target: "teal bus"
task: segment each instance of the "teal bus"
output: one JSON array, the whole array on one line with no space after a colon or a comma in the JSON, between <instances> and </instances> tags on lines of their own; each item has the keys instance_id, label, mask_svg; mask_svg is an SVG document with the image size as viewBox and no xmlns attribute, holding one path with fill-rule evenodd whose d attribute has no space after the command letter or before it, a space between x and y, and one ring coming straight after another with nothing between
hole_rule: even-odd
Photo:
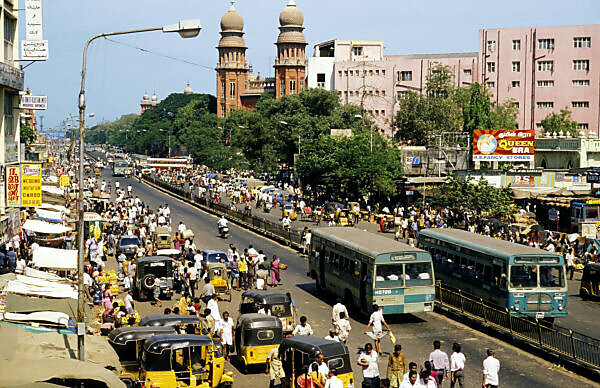
<instances>
[{"instance_id":1,"label":"teal bus","mask_svg":"<svg viewBox=\"0 0 600 388\"><path fill-rule=\"evenodd\" d=\"M347 306L353 306L363 312L371 312L373 303L384 307L383 314L396 314L426 312L432 311L435 295L435 282L431 255L427 252L396 241L392 239L355 228L330 227L313 230L308 275L315 279L318 291L325 290L343 299Z\"/></svg>"},{"instance_id":2,"label":"teal bus","mask_svg":"<svg viewBox=\"0 0 600 388\"><path fill-rule=\"evenodd\" d=\"M113 176L116 177L122 177L126 175L129 166L127 161L120 159L115 159L113 163Z\"/></svg>"},{"instance_id":3,"label":"teal bus","mask_svg":"<svg viewBox=\"0 0 600 388\"><path fill-rule=\"evenodd\" d=\"M567 287L564 258L560 255L535 248L461 230L445 228L441 229L426 229L419 232L418 246L432 254L437 279L448 286L460 289L479 298L508 309L513 315L524 316L552 321L554 318L567 316Z\"/></svg>"}]
</instances>

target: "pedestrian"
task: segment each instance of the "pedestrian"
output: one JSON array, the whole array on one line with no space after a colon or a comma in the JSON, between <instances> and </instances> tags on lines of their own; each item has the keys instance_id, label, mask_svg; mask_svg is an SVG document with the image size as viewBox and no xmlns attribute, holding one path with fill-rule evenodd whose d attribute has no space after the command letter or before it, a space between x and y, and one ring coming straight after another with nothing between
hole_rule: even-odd
<instances>
[{"instance_id":1,"label":"pedestrian","mask_svg":"<svg viewBox=\"0 0 600 388\"><path fill-rule=\"evenodd\" d=\"M499 376L500 364L499 360L495 356L495 351L491 349L487 349L486 353L488 357L483 361L483 373L482 388L498 388L499 384Z\"/></svg>"},{"instance_id":2,"label":"pedestrian","mask_svg":"<svg viewBox=\"0 0 600 388\"><path fill-rule=\"evenodd\" d=\"M307 321L307 317L306 316L302 316L301 318L300 316L300 324L297 325L293 331L292 335L304 335L309 336L313 334L313 331L310 325Z\"/></svg>"},{"instance_id":3,"label":"pedestrian","mask_svg":"<svg viewBox=\"0 0 600 388\"><path fill-rule=\"evenodd\" d=\"M219 333L222 345L222 351L226 360L229 360L229 351L233 345L234 329L234 325L233 320L229 317L229 313L225 310L223 313L223 318L220 320L218 325L219 329Z\"/></svg>"},{"instance_id":4,"label":"pedestrian","mask_svg":"<svg viewBox=\"0 0 600 388\"><path fill-rule=\"evenodd\" d=\"M205 285L202 288L200 296L202 300L206 303L208 303L215 293L215 289L214 285L210 284L210 280L208 276L204 278Z\"/></svg>"},{"instance_id":5,"label":"pedestrian","mask_svg":"<svg viewBox=\"0 0 600 388\"><path fill-rule=\"evenodd\" d=\"M342 304L342 300L339 298L337 298L336 303L333 307L332 310L332 322L335 326L336 322L340 319L340 313L344 312L346 317L348 317L349 316L348 311L345 305Z\"/></svg>"},{"instance_id":6,"label":"pedestrian","mask_svg":"<svg viewBox=\"0 0 600 388\"><path fill-rule=\"evenodd\" d=\"M380 345L381 339L386 335L383 331L383 324L389 332L391 330L385 321L383 315L383 307L380 308L377 304L374 304L372 308L373 308L373 312L370 317L369 323L365 329L364 334L367 334L368 330L372 325L373 329L368 335L374 340L375 344L376 351L379 355L381 351Z\"/></svg>"},{"instance_id":7,"label":"pedestrian","mask_svg":"<svg viewBox=\"0 0 600 388\"><path fill-rule=\"evenodd\" d=\"M17 255L12 246L10 246L7 254L7 258L9 270L11 272L15 272L16 267L17 263Z\"/></svg>"},{"instance_id":8,"label":"pedestrian","mask_svg":"<svg viewBox=\"0 0 600 388\"><path fill-rule=\"evenodd\" d=\"M132 306L133 298L133 293L130 289L125 296L124 299L124 305L127 312L128 313L133 313L133 304Z\"/></svg>"},{"instance_id":9,"label":"pedestrian","mask_svg":"<svg viewBox=\"0 0 600 388\"><path fill-rule=\"evenodd\" d=\"M215 323L219 321L220 319L219 307L217 301L217 296L213 294L207 304L206 308L211 310L210 314L213 318Z\"/></svg>"},{"instance_id":10,"label":"pedestrian","mask_svg":"<svg viewBox=\"0 0 600 388\"><path fill-rule=\"evenodd\" d=\"M204 316L206 323L206 334L211 338L214 336L215 332L215 328L216 324L214 318L211 313L211 310L207 308L207 309L204 310L203 318Z\"/></svg>"},{"instance_id":11,"label":"pedestrian","mask_svg":"<svg viewBox=\"0 0 600 388\"><path fill-rule=\"evenodd\" d=\"M337 371L335 368L331 368L328 375L327 376L328 378L325 385L325 388L344 388L344 384L342 380L337 377Z\"/></svg>"},{"instance_id":12,"label":"pedestrian","mask_svg":"<svg viewBox=\"0 0 600 388\"><path fill-rule=\"evenodd\" d=\"M379 372L378 367L378 353L374 350L371 343L366 343L364 347L364 351L360 355L358 359L358 365L362 367L363 377L362 388L379 388L380 384Z\"/></svg>"},{"instance_id":13,"label":"pedestrian","mask_svg":"<svg viewBox=\"0 0 600 388\"><path fill-rule=\"evenodd\" d=\"M335 330L333 329L329 329L329 333L328 334L324 339L332 341L340 342L339 338L337 335Z\"/></svg>"},{"instance_id":14,"label":"pedestrian","mask_svg":"<svg viewBox=\"0 0 600 388\"><path fill-rule=\"evenodd\" d=\"M308 372L308 366L303 366L302 371L296 380L296 388L314 388L313 381L311 376Z\"/></svg>"},{"instance_id":15,"label":"pedestrian","mask_svg":"<svg viewBox=\"0 0 600 388\"><path fill-rule=\"evenodd\" d=\"M407 366L407 362L405 356L401 351L403 347L399 344L394 345L394 351L389 357L387 369L386 378L390 379L390 387L398 388L402 382L403 377L406 372Z\"/></svg>"},{"instance_id":16,"label":"pedestrian","mask_svg":"<svg viewBox=\"0 0 600 388\"><path fill-rule=\"evenodd\" d=\"M451 384L451 388L454 388L457 384L460 388L464 388L464 370L466 362L466 359L464 355L461 351L461 345L455 342L452 347L453 352L450 357Z\"/></svg>"},{"instance_id":17,"label":"pedestrian","mask_svg":"<svg viewBox=\"0 0 600 388\"><path fill-rule=\"evenodd\" d=\"M571 248L567 248L565 256L566 265L567 269L567 273L569 274L569 280L573 280L574 270L575 270L574 263L574 258L573 249Z\"/></svg>"},{"instance_id":18,"label":"pedestrian","mask_svg":"<svg viewBox=\"0 0 600 388\"><path fill-rule=\"evenodd\" d=\"M188 265L188 269L187 267L189 278L189 288L192 298L195 298L195 291L197 287L198 272L197 271L193 263L189 261Z\"/></svg>"},{"instance_id":19,"label":"pedestrian","mask_svg":"<svg viewBox=\"0 0 600 388\"><path fill-rule=\"evenodd\" d=\"M448 378L448 373L450 369L449 361L448 357L446 353L440 350L441 344L439 340L435 340L433 343L434 351L431 352L429 356L429 361L431 362L433 371L437 373L437 381L440 386L443 381L444 377Z\"/></svg>"},{"instance_id":20,"label":"pedestrian","mask_svg":"<svg viewBox=\"0 0 600 388\"><path fill-rule=\"evenodd\" d=\"M272 287L277 287L277 286L280 281L280 270L279 266L280 262L278 257L275 255L273 255L273 258L270 269L271 271L271 275Z\"/></svg>"},{"instance_id":21,"label":"pedestrian","mask_svg":"<svg viewBox=\"0 0 600 388\"><path fill-rule=\"evenodd\" d=\"M329 370L328 366L326 362L324 362L324 357L322 353L317 353L316 357L314 362L310 365L309 372L312 378L313 384L315 388L324 388L326 383L327 376L329 375Z\"/></svg>"},{"instance_id":22,"label":"pedestrian","mask_svg":"<svg viewBox=\"0 0 600 388\"><path fill-rule=\"evenodd\" d=\"M266 365L266 371L265 373L269 375L270 384L269 382L269 388L278 388L282 386L282 379L285 378L285 374L279 354L279 348L273 348L267 356Z\"/></svg>"},{"instance_id":23,"label":"pedestrian","mask_svg":"<svg viewBox=\"0 0 600 388\"><path fill-rule=\"evenodd\" d=\"M339 319L337 321L335 325L336 331L337 336L342 343L346 344L348 338L351 330L350 322L346 318L346 313L342 311L339 315Z\"/></svg>"},{"instance_id":24,"label":"pedestrian","mask_svg":"<svg viewBox=\"0 0 600 388\"><path fill-rule=\"evenodd\" d=\"M248 265L246 259L246 255L242 255L239 261L238 262L237 261L240 280L240 288L247 290L248 286Z\"/></svg>"}]
</instances>

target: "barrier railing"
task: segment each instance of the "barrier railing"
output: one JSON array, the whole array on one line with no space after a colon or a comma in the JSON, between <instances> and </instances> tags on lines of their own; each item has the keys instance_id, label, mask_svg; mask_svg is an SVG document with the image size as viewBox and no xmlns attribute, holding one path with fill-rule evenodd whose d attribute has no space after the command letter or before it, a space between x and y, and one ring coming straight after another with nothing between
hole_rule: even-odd
<instances>
[{"instance_id":1,"label":"barrier railing","mask_svg":"<svg viewBox=\"0 0 600 388\"><path fill-rule=\"evenodd\" d=\"M440 305L454 310L473 319L478 320L496 329L553 354L568 358L586 366L596 369L600 368L600 345L598 340L559 326L551 326L545 321L536 319L516 316L510 313L509 309L491 304L460 290L450 288L437 284L436 289L436 300Z\"/></svg>"},{"instance_id":2,"label":"barrier railing","mask_svg":"<svg viewBox=\"0 0 600 388\"><path fill-rule=\"evenodd\" d=\"M457 289L453 289L437 284L436 289L436 302L441 306L474 320L484 323L495 330L509 335L513 338L526 342L546 352L574 362L578 365L595 371L600 374L600 340L573 331L559 326L550 326L547 322L529 318L515 316L506 308L491 304L481 299ZM302 244L300 232L286 229L282 226L273 222L212 201L205 197L196 196L185 190L180 186L167 183L145 175L145 180L193 203L197 206L215 214L224 215L248 228L300 249Z\"/></svg>"}]
</instances>

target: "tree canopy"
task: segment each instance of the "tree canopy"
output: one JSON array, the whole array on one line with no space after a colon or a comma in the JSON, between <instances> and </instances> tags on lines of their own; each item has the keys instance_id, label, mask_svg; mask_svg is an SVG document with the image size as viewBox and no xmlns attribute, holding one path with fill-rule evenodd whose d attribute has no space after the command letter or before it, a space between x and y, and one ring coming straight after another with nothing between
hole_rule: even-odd
<instances>
[{"instance_id":1,"label":"tree canopy","mask_svg":"<svg viewBox=\"0 0 600 388\"><path fill-rule=\"evenodd\" d=\"M572 120L571 116L571 112L567 109L561 109L560 113L552 112L545 118L541 121L542 128L547 132L560 133L561 131L565 134L567 134L573 137L577 137L579 134L578 125L576 121Z\"/></svg>"}]
</instances>

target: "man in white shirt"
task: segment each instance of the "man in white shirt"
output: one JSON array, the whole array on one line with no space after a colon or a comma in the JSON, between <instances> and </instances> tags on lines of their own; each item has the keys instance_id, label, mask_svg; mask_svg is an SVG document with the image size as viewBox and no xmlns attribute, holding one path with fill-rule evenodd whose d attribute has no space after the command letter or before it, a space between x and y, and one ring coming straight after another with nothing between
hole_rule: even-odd
<instances>
[{"instance_id":1,"label":"man in white shirt","mask_svg":"<svg viewBox=\"0 0 600 388\"><path fill-rule=\"evenodd\" d=\"M374 351L371 343L367 343L364 348L364 352L361 353L358 359L358 365L362 366L363 378L363 387L376 388L380 387L378 364L378 353Z\"/></svg>"},{"instance_id":2,"label":"man in white shirt","mask_svg":"<svg viewBox=\"0 0 600 388\"><path fill-rule=\"evenodd\" d=\"M340 319L340 312L344 312L346 317L348 317L349 316L347 308L341 302L343 301L339 298L337 298L336 303L333 307L332 310L332 322L335 326L336 322Z\"/></svg>"},{"instance_id":3,"label":"man in white shirt","mask_svg":"<svg viewBox=\"0 0 600 388\"><path fill-rule=\"evenodd\" d=\"M313 331L311 327L307 322L307 317L303 315L300 319L300 324L297 325L292 334L292 335L296 336L297 335L304 335L309 336L313 334Z\"/></svg>"},{"instance_id":4,"label":"man in white shirt","mask_svg":"<svg viewBox=\"0 0 600 388\"><path fill-rule=\"evenodd\" d=\"M178 230L180 234L184 232L187 228L185 224L184 225L182 221L180 221L178 228Z\"/></svg>"},{"instance_id":5,"label":"man in white shirt","mask_svg":"<svg viewBox=\"0 0 600 388\"><path fill-rule=\"evenodd\" d=\"M499 384L499 378L500 362L495 357L495 353L492 349L488 349L487 352L488 357L483 361L483 376L482 387L489 388L497 388Z\"/></svg>"},{"instance_id":6,"label":"man in white shirt","mask_svg":"<svg viewBox=\"0 0 600 388\"><path fill-rule=\"evenodd\" d=\"M440 350L441 344L439 340L433 341L434 351L430 353L429 358L430 363L431 361L433 371L437 373L437 380L440 385L443 381L444 377L448 378L448 372L450 368L449 361L448 357L446 353Z\"/></svg>"},{"instance_id":7,"label":"man in white shirt","mask_svg":"<svg viewBox=\"0 0 600 388\"><path fill-rule=\"evenodd\" d=\"M133 291L129 290L129 291L124 298L124 303L125 309L126 309L128 314L133 314L134 312L132 303L133 301Z\"/></svg>"},{"instance_id":8,"label":"man in white shirt","mask_svg":"<svg viewBox=\"0 0 600 388\"><path fill-rule=\"evenodd\" d=\"M336 332L337 336L342 343L346 344L346 342L349 336L349 334L352 328L351 327L350 323L346 318L346 314L345 312L341 312L339 316L340 317L335 324Z\"/></svg>"},{"instance_id":9,"label":"man in white shirt","mask_svg":"<svg viewBox=\"0 0 600 388\"><path fill-rule=\"evenodd\" d=\"M330 372L326 362L324 362L324 358L323 354L319 353L316 357L315 362L310 365L309 372L312 378L314 386L317 388L324 388L326 383L327 378Z\"/></svg>"},{"instance_id":10,"label":"man in white shirt","mask_svg":"<svg viewBox=\"0 0 600 388\"><path fill-rule=\"evenodd\" d=\"M329 329L329 333L324 339L332 341L340 342L340 340L338 336L336 335L336 331L333 329Z\"/></svg>"},{"instance_id":11,"label":"man in white shirt","mask_svg":"<svg viewBox=\"0 0 600 388\"><path fill-rule=\"evenodd\" d=\"M19 255L19 257L16 262L16 266L15 271L16 274L24 274L25 270L26 264L25 260L21 257Z\"/></svg>"},{"instance_id":12,"label":"man in white shirt","mask_svg":"<svg viewBox=\"0 0 600 388\"><path fill-rule=\"evenodd\" d=\"M344 388L343 381L337 377L337 371L334 367L333 369L330 369L327 382L325 384L325 388Z\"/></svg>"},{"instance_id":13,"label":"man in white shirt","mask_svg":"<svg viewBox=\"0 0 600 388\"><path fill-rule=\"evenodd\" d=\"M206 308L211 310L210 316L211 315L215 321L215 323L218 323L221 319L219 311L219 307L217 301L217 297L218 296L214 295L213 296L208 302L206 306Z\"/></svg>"},{"instance_id":14,"label":"man in white shirt","mask_svg":"<svg viewBox=\"0 0 600 388\"><path fill-rule=\"evenodd\" d=\"M451 388L453 388L456 386L460 386L460 388L464 388L464 370L466 359L464 355L461 351L461 345L455 342L452 347L453 352L450 357L451 383Z\"/></svg>"},{"instance_id":15,"label":"man in white shirt","mask_svg":"<svg viewBox=\"0 0 600 388\"><path fill-rule=\"evenodd\" d=\"M223 318L219 321L218 325L219 329L219 333L223 349L222 351L227 361L229 358L229 352L230 348L233 344L234 330L234 324L233 320L229 316L229 314L226 310L223 314ZM212 309L211 314L212 316Z\"/></svg>"}]
</instances>

